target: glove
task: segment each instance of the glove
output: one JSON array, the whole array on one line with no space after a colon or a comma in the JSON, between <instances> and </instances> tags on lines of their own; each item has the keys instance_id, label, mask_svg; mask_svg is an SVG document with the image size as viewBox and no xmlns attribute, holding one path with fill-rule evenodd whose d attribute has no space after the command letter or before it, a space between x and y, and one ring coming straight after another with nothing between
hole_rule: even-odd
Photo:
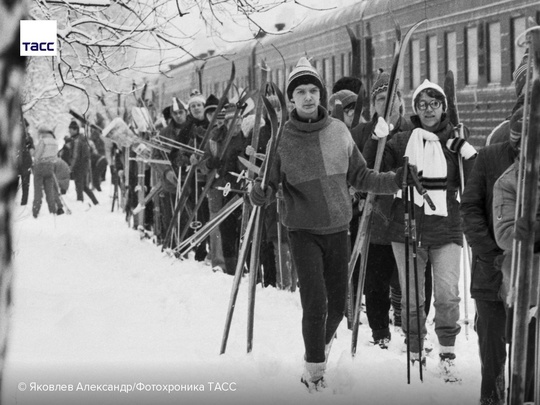
<instances>
[{"instance_id":1,"label":"glove","mask_svg":"<svg viewBox=\"0 0 540 405\"><path fill-rule=\"evenodd\" d=\"M220 158L216 157L211 157L207 162L207 167L211 170L216 170L221 168L223 164L223 162Z\"/></svg>"},{"instance_id":2,"label":"glove","mask_svg":"<svg viewBox=\"0 0 540 405\"><path fill-rule=\"evenodd\" d=\"M376 125L373 132L377 139L383 138L389 135L390 131L394 128L392 124L387 124L383 117L379 117Z\"/></svg>"},{"instance_id":3,"label":"glove","mask_svg":"<svg viewBox=\"0 0 540 405\"><path fill-rule=\"evenodd\" d=\"M454 153L458 153L466 160L467 160L475 156L477 153L476 149L463 138L456 137L448 140L446 145L448 149Z\"/></svg>"},{"instance_id":4,"label":"glove","mask_svg":"<svg viewBox=\"0 0 540 405\"><path fill-rule=\"evenodd\" d=\"M190 163L192 166L196 166L199 162L200 161L198 157L194 154L191 154L189 158Z\"/></svg>"},{"instance_id":5,"label":"glove","mask_svg":"<svg viewBox=\"0 0 540 405\"><path fill-rule=\"evenodd\" d=\"M413 176L418 177L417 167L415 165L409 164L408 168L407 185L408 186L414 186L415 184L414 179L413 181ZM404 169L403 167L399 167L396 171L394 179L395 183L401 188L403 184L403 173Z\"/></svg>"},{"instance_id":6,"label":"glove","mask_svg":"<svg viewBox=\"0 0 540 405\"><path fill-rule=\"evenodd\" d=\"M269 202L273 194L272 187L268 185L264 191L261 186L261 179L256 179L254 183L251 191L249 196L251 201L253 205L258 206L262 206Z\"/></svg>"}]
</instances>

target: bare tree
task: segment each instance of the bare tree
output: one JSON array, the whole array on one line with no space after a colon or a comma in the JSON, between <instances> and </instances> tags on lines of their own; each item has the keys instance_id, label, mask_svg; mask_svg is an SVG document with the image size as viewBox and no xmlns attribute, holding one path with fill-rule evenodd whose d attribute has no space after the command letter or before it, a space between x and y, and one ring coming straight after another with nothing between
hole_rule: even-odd
<instances>
[{"instance_id":1,"label":"bare tree","mask_svg":"<svg viewBox=\"0 0 540 405\"><path fill-rule=\"evenodd\" d=\"M0 123L0 382L1 382L6 355L11 299L11 286L13 270L12 263L12 243L11 220L12 215L11 206L16 193L16 174L15 154L21 139L20 110L20 95L19 91L23 81L24 73L24 58L20 56L18 37L19 27L19 20L24 19L26 12L23 1L0 0L0 118Z\"/></svg>"}]
</instances>

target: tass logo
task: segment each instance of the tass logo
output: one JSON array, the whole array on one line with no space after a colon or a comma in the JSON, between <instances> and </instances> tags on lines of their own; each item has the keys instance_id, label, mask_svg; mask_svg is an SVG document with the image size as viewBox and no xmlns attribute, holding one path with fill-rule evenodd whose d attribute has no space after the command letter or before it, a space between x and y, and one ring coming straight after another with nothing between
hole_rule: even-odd
<instances>
[{"instance_id":1,"label":"tass logo","mask_svg":"<svg viewBox=\"0 0 540 405\"><path fill-rule=\"evenodd\" d=\"M57 22L53 20L20 20L20 56L57 56Z\"/></svg>"}]
</instances>

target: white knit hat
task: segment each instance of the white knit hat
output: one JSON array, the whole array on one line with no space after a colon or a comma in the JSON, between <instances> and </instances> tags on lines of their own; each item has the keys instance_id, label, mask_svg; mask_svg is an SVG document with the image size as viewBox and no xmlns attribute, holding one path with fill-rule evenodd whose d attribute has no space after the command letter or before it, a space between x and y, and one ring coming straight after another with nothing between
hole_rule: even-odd
<instances>
[{"instance_id":1,"label":"white knit hat","mask_svg":"<svg viewBox=\"0 0 540 405\"><path fill-rule=\"evenodd\" d=\"M425 79L423 83L414 91L412 98L412 107L415 114L417 114L416 106L415 105L415 101L418 95L423 91L427 89L433 89L440 93L444 98L444 105L445 109L446 109L448 105L446 96L443 89L438 85L429 81L428 79Z\"/></svg>"},{"instance_id":2,"label":"white knit hat","mask_svg":"<svg viewBox=\"0 0 540 405\"><path fill-rule=\"evenodd\" d=\"M205 97L197 90L196 89L192 91L188 100L188 106L192 106L190 105L195 102L199 102L204 105L206 101Z\"/></svg>"},{"instance_id":3,"label":"white knit hat","mask_svg":"<svg viewBox=\"0 0 540 405\"><path fill-rule=\"evenodd\" d=\"M292 99L292 93L296 87L302 84L313 84L320 88L319 89L322 95L324 91L324 86L318 72L311 64L306 57L301 57L298 62L295 68L291 72L288 77L286 93L289 100Z\"/></svg>"}]
</instances>

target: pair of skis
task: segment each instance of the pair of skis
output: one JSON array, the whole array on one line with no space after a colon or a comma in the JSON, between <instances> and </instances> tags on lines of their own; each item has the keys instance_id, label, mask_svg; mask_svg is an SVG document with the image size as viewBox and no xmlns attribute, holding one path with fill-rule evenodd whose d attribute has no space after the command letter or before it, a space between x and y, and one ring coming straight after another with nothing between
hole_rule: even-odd
<instances>
[{"instance_id":1,"label":"pair of skis","mask_svg":"<svg viewBox=\"0 0 540 405\"><path fill-rule=\"evenodd\" d=\"M540 299L536 302L531 302L531 296L530 291L533 272L539 271L534 266L534 247L535 235L534 228L538 207L538 189L540 162L540 26L535 26L525 31L529 50L528 66L526 73L525 98L523 118L523 132L521 140L520 165L519 170L516 201L516 212L515 219L525 218L530 230L530 234L525 241L514 241L512 259L511 288L509 294L508 301L513 311L513 317L511 351L509 394L508 401L509 405L523 404L525 396L525 380L528 372L527 367L527 351L530 322L530 307L537 306L536 324L535 393L535 404L540 403L540 333L538 309ZM531 91L530 89L530 70L534 71ZM540 289L539 285L532 288Z\"/></svg>"},{"instance_id":2,"label":"pair of skis","mask_svg":"<svg viewBox=\"0 0 540 405\"><path fill-rule=\"evenodd\" d=\"M241 242L236 269L227 312L223 336L221 345L220 354L225 353L235 306L241 279L244 271L244 266L249 248L251 247L251 256L249 266L248 309L247 348L248 353L252 351L253 343L253 331L256 287L259 263L259 252L262 235L265 207L256 206L251 211ZM285 123L287 110L285 100L282 93L276 85L272 84L273 91L278 97L281 107L281 122L278 123L278 119L277 114L270 102L263 94L259 95L261 96L271 122L272 133L271 138L268 144L266 156L263 166L261 187L265 189L268 185L269 178L268 177L276 156L278 145L283 132Z\"/></svg>"},{"instance_id":3,"label":"pair of skis","mask_svg":"<svg viewBox=\"0 0 540 405\"><path fill-rule=\"evenodd\" d=\"M243 106L249 98L255 97L258 92L256 91L246 91L237 102L237 106L234 115L229 124L229 128L224 140L216 156L222 161L225 156L226 152L231 141L234 136L242 136L237 134L236 122L238 120ZM196 202L193 211L188 215L186 223L179 236L179 241L183 241L191 225L193 220L207 195L213 187L218 176L218 169L212 169L207 175L207 181L204 188L200 193L196 194Z\"/></svg>"},{"instance_id":4,"label":"pair of skis","mask_svg":"<svg viewBox=\"0 0 540 405\"><path fill-rule=\"evenodd\" d=\"M360 265L357 290L356 291L356 300L353 315L352 330L351 353L353 357L356 353L360 313L365 277L369 244L369 232L375 194L368 193L365 201L363 213L361 217L357 235L350 259L348 273L350 286L355 266L360 257ZM402 41L400 27L396 27L397 46L395 48L394 59L390 75L388 88L384 111L384 117L387 122L393 109L393 105L398 85L398 78L403 67L404 60L406 49L415 30L427 20L423 19L412 26L408 31ZM380 169L384 150L386 142L386 138L381 138L378 142L374 169L377 173Z\"/></svg>"},{"instance_id":5,"label":"pair of skis","mask_svg":"<svg viewBox=\"0 0 540 405\"><path fill-rule=\"evenodd\" d=\"M176 203L172 217L172 219L168 227L163 244L163 249L171 247L173 231L175 226L174 224L184 208L191 192L191 188L194 181L197 165L192 165L188 172L182 189ZM217 106L216 112L221 111L227 99L227 95L233 84L236 71L234 62L233 61L229 79ZM210 138L211 132L216 122L218 113L215 113L207 129L199 146L199 149L204 150Z\"/></svg>"},{"instance_id":6,"label":"pair of skis","mask_svg":"<svg viewBox=\"0 0 540 405\"><path fill-rule=\"evenodd\" d=\"M460 121L456 97L454 74L450 69L447 73L444 84L444 90L448 103L447 112L450 122L454 125L456 133L459 138L465 139L463 128L463 125ZM469 325L468 310L468 303L467 292L469 289L469 281L468 274L470 273L472 256L469 245L467 242L465 234L463 232L463 245L461 258L462 260L464 294L463 292L465 334L468 340L468 329ZM460 183L459 194L461 201L465 185L465 180L463 158L458 155Z\"/></svg>"}]
</instances>

